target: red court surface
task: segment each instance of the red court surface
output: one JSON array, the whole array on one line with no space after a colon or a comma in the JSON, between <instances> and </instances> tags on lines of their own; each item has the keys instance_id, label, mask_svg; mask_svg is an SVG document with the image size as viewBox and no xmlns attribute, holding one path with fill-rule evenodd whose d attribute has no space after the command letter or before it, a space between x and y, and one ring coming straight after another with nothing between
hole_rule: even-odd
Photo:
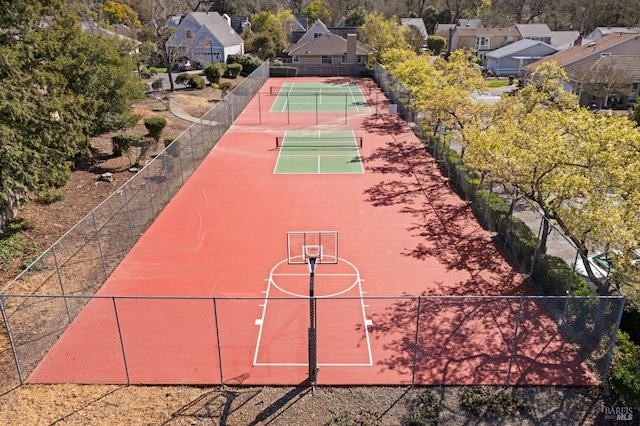
<instances>
[{"instance_id":1,"label":"red court surface","mask_svg":"<svg viewBox=\"0 0 640 426\"><path fill-rule=\"evenodd\" d=\"M416 321L417 299L399 298L359 299L363 296L396 296L405 295L452 296L527 295L526 285L498 251L489 234L479 226L467 204L455 194L410 129L398 117L372 113L350 114L347 126L338 115L323 114L321 126L299 125L310 117L299 113L285 126L280 118L263 114L258 125L258 102L255 98L102 287L99 296L197 296L193 299L116 299L96 299L89 303L27 379L35 383L245 384L298 384L307 380L308 271L304 265L287 265L287 231L328 230L339 232L339 264L318 266L316 281L318 334L318 385L410 384L415 364L417 384L505 384L508 375L511 384L586 385L596 383L570 344L564 341L557 327L533 301L524 301L515 343L519 299L426 299L421 302L419 326ZM273 140L287 129L351 129L364 139L362 157L365 174L273 174L278 154ZM289 79L270 79L264 87L279 85ZM369 99L384 99L374 86ZM248 300L230 300L223 297L256 297ZM420 350L413 356L416 340Z\"/></svg>"}]
</instances>

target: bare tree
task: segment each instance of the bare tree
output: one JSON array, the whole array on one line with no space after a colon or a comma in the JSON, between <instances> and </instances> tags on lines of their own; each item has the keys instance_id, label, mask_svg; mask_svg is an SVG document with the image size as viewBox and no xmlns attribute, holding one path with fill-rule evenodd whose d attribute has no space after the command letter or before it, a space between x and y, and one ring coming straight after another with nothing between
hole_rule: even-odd
<instances>
[{"instance_id":1,"label":"bare tree","mask_svg":"<svg viewBox=\"0 0 640 426\"><path fill-rule=\"evenodd\" d=\"M593 96L597 99L599 108L607 106L609 98L614 97L626 97L632 92L633 84L633 80L631 75L622 68L620 61L621 59L614 56L605 56L600 58L591 68L582 74L581 92Z\"/></svg>"}]
</instances>

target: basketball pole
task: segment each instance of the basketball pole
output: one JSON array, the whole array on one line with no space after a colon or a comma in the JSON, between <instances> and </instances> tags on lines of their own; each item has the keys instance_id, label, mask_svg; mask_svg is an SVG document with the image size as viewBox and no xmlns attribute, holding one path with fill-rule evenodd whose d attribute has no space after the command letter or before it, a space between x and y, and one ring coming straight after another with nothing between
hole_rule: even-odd
<instances>
[{"instance_id":1,"label":"basketball pole","mask_svg":"<svg viewBox=\"0 0 640 426\"><path fill-rule=\"evenodd\" d=\"M314 275L316 263L316 257L309 257L310 280L309 293L310 324L308 330L308 340L309 360L308 369L309 381L313 389L314 393L317 381L317 337L316 332L315 309L314 282Z\"/></svg>"}]
</instances>

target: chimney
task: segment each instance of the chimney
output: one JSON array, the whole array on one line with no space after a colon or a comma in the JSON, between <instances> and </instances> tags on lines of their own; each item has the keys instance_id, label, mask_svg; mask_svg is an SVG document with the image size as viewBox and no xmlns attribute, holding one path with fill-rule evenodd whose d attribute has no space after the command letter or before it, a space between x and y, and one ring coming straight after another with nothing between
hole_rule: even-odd
<instances>
[{"instance_id":1,"label":"chimney","mask_svg":"<svg viewBox=\"0 0 640 426\"><path fill-rule=\"evenodd\" d=\"M574 46L581 46L582 44L582 36L580 35L574 42Z\"/></svg>"},{"instance_id":2,"label":"chimney","mask_svg":"<svg viewBox=\"0 0 640 426\"><path fill-rule=\"evenodd\" d=\"M347 63L350 64L355 64L356 62L356 56L357 38L356 34L348 34L347 37Z\"/></svg>"}]
</instances>

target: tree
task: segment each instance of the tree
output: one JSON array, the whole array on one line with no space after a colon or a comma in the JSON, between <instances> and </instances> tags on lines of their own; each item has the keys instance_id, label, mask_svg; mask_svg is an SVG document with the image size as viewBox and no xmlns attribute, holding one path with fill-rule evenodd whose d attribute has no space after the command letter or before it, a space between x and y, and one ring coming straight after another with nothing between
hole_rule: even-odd
<instances>
[{"instance_id":1,"label":"tree","mask_svg":"<svg viewBox=\"0 0 640 426\"><path fill-rule=\"evenodd\" d=\"M109 0L98 6L98 10L100 17L110 24L124 24L130 27L140 27L141 23L137 13L127 5Z\"/></svg>"},{"instance_id":2,"label":"tree","mask_svg":"<svg viewBox=\"0 0 640 426\"><path fill-rule=\"evenodd\" d=\"M432 51L434 55L439 55L444 49L446 45L446 41L443 37L437 36L429 36L427 39L427 47Z\"/></svg>"},{"instance_id":3,"label":"tree","mask_svg":"<svg viewBox=\"0 0 640 426\"><path fill-rule=\"evenodd\" d=\"M617 67L615 61L618 60L614 57L601 57L592 67L584 72L581 77L582 82L580 88L581 92L586 93L593 96L597 99L599 108L607 104L610 97L626 97L632 93L633 85L633 78L629 73Z\"/></svg>"},{"instance_id":4,"label":"tree","mask_svg":"<svg viewBox=\"0 0 640 426\"><path fill-rule=\"evenodd\" d=\"M332 21L332 13L331 8L329 4L320 0L312 0L302 12L302 15L307 17L309 22L313 23L320 20L326 24L330 25Z\"/></svg>"},{"instance_id":5,"label":"tree","mask_svg":"<svg viewBox=\"0 0 640 426\"><path fill-rule=\"evenodd\" d=\"M555 223L574 243L584 258L588 274L600 287L600 293L609 293L608 283L596 280L586 256L593 249L629 252L640 236L637 207L636 203L639 199L636 173L628 170L640 166L637 156L640 151L640 130L625 118L592 113L577 107L574 95L562 93L562 79L553 78L563 74L557 65L549 63L537 71L532 80L538 84L525 87L514 96L505 98L496 105L485 129L478 129L466 138L469 144L465 163L481 173L485 181L500 183L514 198L523 197L535 204L545 216L540 251L544 252L550 223Z\"/></svg>"},{"instance_id":6,"label":"tree","mask_svg":"<svg viewBox=\"0 0 640 426\"><path fill-rule=\"evenodd\" d=\"M89 155L89 137L105 128L127 127L133 119L129 112L130 106L142 93L142 86L132 73L133 65L128 58L122 57L108 40L83 33L74 15L57 1L35 2L22 5L25 9L0 9L0 24L10 25L11 31L2 31L0 49L0 188L0 207L10 207L30 190L60 186L68 180L75 157ZM42 15L48 15L47 26L40 25Z\"/></svg>"},{"instance_id":7,"label":"tree","mask_svg":"<svg viewBox=\"0 0 640 426\"><path fill-rule=\"evenodd\" d=\"M280 52L287 47L286 30L286 23L295 18L289 10L284 10L276 13L272 13L264 11L257 14L252 15L250 20L251 24L252 32L256 34L261 34L261 39L257 45L264 44L259 47L269 47L270 44L265 37L267 33L271 38L275 52Z\"/></svg>"},{"instance_id":8,"label":"tree","mask_svg":"<svg viewBox=\"0 0 640 426\"><path fill-rule=\"evenodd\" d=\"M388 19L378 12L372 12L366 16L365 21L359 30L359 36L361 40L376 50L375 57L377 61L388 49L408 49L409 46L405 38L405 29L400 24L396 17Z\"/></svg>"},{"instance_id":9,"label":"tree","mask_svg":"<svg viewBox=\"0 0 640 426\"><path fill-rule=\"evenodd\" d=\"M276 44L273 39L269 32L262 32L255 35L251 40L250 47L250 51L256 54L260 59L264 60L276 57Z\"/></svg>"},{"instance_id":10,"label":"tree","mask_svg":"<svg viewBox=\"0 0 640 426\"><path fill-rule=\"evenodd\" d=\"M358 27L364 24L366 15L368 14L367 10L362 6L359 6L354 9L349 10L346 17L346 26L353 26Z\"/></svg>"}]
</instances>

